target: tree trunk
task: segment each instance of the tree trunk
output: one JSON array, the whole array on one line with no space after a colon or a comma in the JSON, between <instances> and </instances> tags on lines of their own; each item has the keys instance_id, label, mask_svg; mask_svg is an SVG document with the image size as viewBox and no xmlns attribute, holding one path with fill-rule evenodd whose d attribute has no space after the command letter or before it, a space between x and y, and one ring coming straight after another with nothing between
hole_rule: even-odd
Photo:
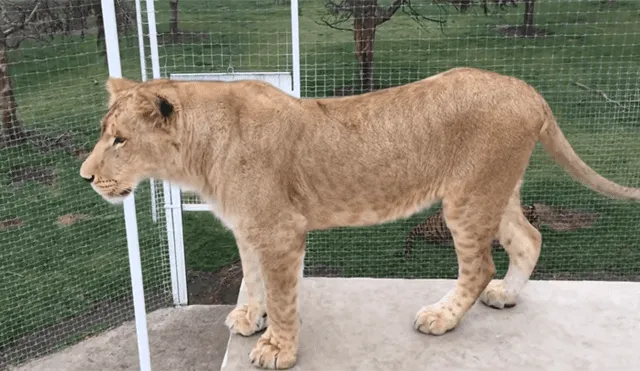
<instances>
[{"instance_id":1,"label":"tree trunk","mask_svg":"<svg viewBox=\"0 0 640 371\"><path fill-rule=\"evenodd\" d=\"M360 92L366 92L374 90L374 72L373 57L374 43L376 28L378 23L376 11L377 9L377 0L361 0L356 2L354 12L354 40L356 48L355 52L356 58L359 62L360 76Z\"/></svg>"},{"instance_id":2,"label":"tree trunk","mask_svg":"<svg viewBox=\"0 0 640 371\"><path fill-rule=\"evenodd\" d=\"M106 46L103 17L101 3L99 2L95 2L91 5L93 6L93 11L95 15L97 32L96 43L97 48L100 50L100 54L103 56L105 65L109 64L108 63L108 59L107 55Z\"/></svg>"},{"instance_id":3,"label":"tree trunk","mask_svg":"<svg viewBox=\"0 0 640 371\"><path fill-rule=\"evenodd\" d=\"M170 0L170 9L171 13L170 20L170 33L173 41L176 42L179 30L178 27L178 4L179 0Z\"/></svg>"},{"instance_id":4,"label":"tree trunk","mask_svg":"<svg viewBox=\"0 0 640 371\"><path fill-rule=\"evenodd\" d=\"M17 103L16 103L9 73L8 63L6 59L5 47L4 43L0 43L0 110L2 113L2 125L4 138L7 145L15 145L24 143L26 139L26 135L17 116Z\"/></svg>"},{"instance_id":5,"label":"tree trunk","mask_svg":"<svg viewBox=\"0 0 640 371\"><path fill-rule=\"evenodd\" d=\"M524 13L523 32L524 36L531 36L535 34L534 13L534 4L535 0L524 0L525 9Z\"/></svg>"},{"instance_id":6,"label":"tree trunk","mask_svg":"<svg viewBox=\"0 0 640 371\"><path fill-rule=\"evenodd\" d=\"M374 28L367 28L366 22L358 22L354 22L357 26L354 31L354 35L356 47L356 57L359 62L360 82L360 90L363 92L367 92L373 90L374 80L373 52L375 32L375 25L371 26Z\"/></svg>"}]
</instances>

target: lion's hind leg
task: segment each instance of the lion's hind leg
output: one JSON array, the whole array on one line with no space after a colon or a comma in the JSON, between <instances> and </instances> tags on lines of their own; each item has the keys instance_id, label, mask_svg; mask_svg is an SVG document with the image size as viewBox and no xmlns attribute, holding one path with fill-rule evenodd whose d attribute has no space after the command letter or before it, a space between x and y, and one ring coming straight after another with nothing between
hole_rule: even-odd
<instances>
[{"instance_id":1,"label":"lion's hind leg","mask_svg":"<svg viewBox=\"0 0 640 371\"><path fill-rule=\"evenodd\" d=\"M517 297L528 281L537 263L541 248L541 234L527 219L523 214L520 202L519 184L511 197L501 220L498 235L501 244L507 252L509 257L508 270L503 280L493 280L483 292L480 298L483 303L494 308L501 309L515 306Z\"/></svg>"}]
</instances>

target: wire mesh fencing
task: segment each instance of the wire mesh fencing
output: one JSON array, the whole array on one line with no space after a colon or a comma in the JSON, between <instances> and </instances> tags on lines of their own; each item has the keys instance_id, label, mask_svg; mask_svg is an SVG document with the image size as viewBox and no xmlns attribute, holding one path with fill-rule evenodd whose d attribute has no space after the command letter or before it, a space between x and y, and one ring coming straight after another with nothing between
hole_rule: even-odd
<instances>
[{"instance_id":1,"label":"wire mesh fencing","mask_svg":"<svg viewBox=\"0 0 640 371\"><path fill-rule=\"evenodd\" d=\"M2 17L0 21L0 103L3 121L0 144L0 298L0 369L43 355L133 318L125 226L122 207L108 205L79 176L80 165L98 138L100 121L107 109L107 97L104 85L108 75L103 34L98 18L101 13L100 1L83 2L53 1L0 1ZM158 222L151 220L151 197L148 186L142 186L136 194L140 242L148 310L171 304L171 288L163 210L159 209ZM129 57L122 65L126 77L139 79L134 2L120 0L117 5L121 52Z\"/></svg>"},{"instance_id":2,"label":"wire mesh fencing","mask_svg":"<svg viewBox=\"0 0 640 371\"><path fill-rule=\"evenodd\" d=\"M349 95L407 83L459 66L477 67L521 78L538 89L548 101L562 129L578 154L598 172L622 184L637 187L640 183L637 141L640 133L640 70L637 65L640 37L639 3L632 1L553 0L493 1L327 1L301 1L302 96L317 97ZM637 231L640 211L636 204L609 200L585 188L571 179L537 147L524 179L522 194L524 206L533 206L541 221L543 250L533 278L542 279L637 280L640 276L640 235ZM381 277L455 278L457 274L455 252L437 206L406 220L368 228L343 228L311 233L308 239L307 270L311 274L329 275ZM493 252L499 275L505 274L508 259L505 252L499 247ZM412 242L410 255L406 255L407 239Z\"/></svg>"},{"instance_id":3,"label":"wire mesh fencing","mask_svg":"<svg viewBox=\"0 0 640 371\"><path fill-rule=\"evenodd\" d=\"M213 2L202 0L182 0L156 3L155 16L157 31L158 57L161 77L170 78L176 74L230 74L220 79L235 79L240 74L264 72L273 76L292 72L293 59L290 3L286 1L225 0ZM237 248L232 233L221 225L212 214L206 211L186 211L204 201L195 193L183 189L182 196L183 211L182 215L189 298L189 304L234 304L242 277ZM148 71L152 68L152 50L148 51L146 60Z\"/></svg>"},{"instance_id":4,"label":"wire mesh fencing","mask_svg":"<svg viewBox=\"0 0 640 371\"><path fill-rule=\"evenodd\" d=\"M108 74L99 22L99 2L48 2L51 12L39 13L30 27L13 27L31 14L27 1L0 23L0 102L3 111L2 144L0 150L0 347L0 367L42 355L131 318L130 288L123 209L106 204L78 176L79 165L97 138L99 121L106 111L104 82ZM298 18L300 33L301 96L310 98L351 95L410 82L459 66L478 67L522 78L544 94L575 151L596 171L622 184L640 187L640 70L637 63L640 50L640 2L629 0L449 0L300 0ZM640 209L636 204L606 199L574 182L539 148L534 152L523 186L523 205L532 205L540 219L544 245L534 279L636 280L640 277ZM176 73L291 72L293 58L290 1L273 0L172 0L154 3L161 78ZM315 276L434 278L456 278L456 255L446 233L434 223L423 233L417 225L439 214L439 205L410 218L377 226L311 232L308 237L305 274ZM184 212L183 216L190 303L233 303L241 275L234 237L208 212ZM171 304L171 283L161 184L157 182L154 195L146 184L136 190L139 233L148 310ZM123 75L139 80L140 65L134 2L116 1ZM147 16L144 10L146 74L150 79L152 66ZM494 253L499 276L506 271L507 255L497 246ZM64 21L42 28L50 13ZM183 201L190 205L201 200L185 191ZM411 254L404 254L413 231ZM158 220L151 218L153 198Z\"/></svg>"},{"instance_id":5,"label":"wire mesh fencing","mask_svg":"<svg viewBox=\"0 0 640 371\"><path fill-rule=\"evenodd\" d=\"M550 104L562 128L577 153L598 172L624 185L639 186L637 132L640 113L640 88L637 58L640 40L639 3L631 1L571 0L462 0L384 1L380 0L300 0L298 18L300 33L301 95L309 98L351 95L415 81L457 66L472 66L522 78L541 92ZM533 278L634 280L640 277L640 237L635 229L640 219L640 210L633 204L606 199L573 181L537 147L524 180L522 206L531 207L540 218L544 249ZM196 0L183 0L157 9L161 45L159 53L164 75L188 72L220 72L291 71L290 1L220 1L213 7ZM454 278L457 273L456 256L443 224L439 222L439 204L408 219L366 228L340 228L313 232L307 237L306 275L429 278ZM232 235L207 213L185 213L185 245L190 270L215 271L238 260ZM506 271L507 255L499 246L493 251L499 275ZM426 220L431 229L418 227ZM407 256L407 239L413 240Z\"/></svg>"}]
</instances>

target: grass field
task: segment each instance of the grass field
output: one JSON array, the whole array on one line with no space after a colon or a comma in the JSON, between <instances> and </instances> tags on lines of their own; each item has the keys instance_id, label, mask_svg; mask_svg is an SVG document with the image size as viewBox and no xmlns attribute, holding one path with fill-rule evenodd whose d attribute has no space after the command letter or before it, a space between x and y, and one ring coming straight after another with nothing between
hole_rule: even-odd
<instances>
[{"instance_id":1,"label":"grass field","mask_svg":"<svg viewBox=\"0 0 640 371\"><path fill-rule=\"evenodd\" d=\"M9 54L20 116L28 128L49 136L43 143L0 149L0 223L0 302L0 352L8 362L36 354L15 346L25 335L96 310L97 303L122 301L129 296L129 273L122 209L105 204L77 175L82 160L65 149L89 150L98 134L99 120L106 110L104 86L107 70L95 44L94 35L86 38L56 38L46 44L29 44ZM640 2L620 1L614 6L595 1L567 2L538 0L536 17L538 26L546 30L548 37L526 40L501 36L496 26L520 24L522 8L506 10L487 17L475 11L459 15L450 8L445 16L438 6L426 5L421 11L429 15L447 17L443 32L434 24L425 23L426 30L402 13L378 29L375 47L376 86L385 87L416 80L456 66L474 66L521 77L543 92L575 150L600 173L625 185L640 186ZM536 278L633 279L640 277L640 207L604 199L570 180L541 150L536 151L525 179L522 201L558 205L598 213L594 227L565 233L543 228L543 247ZM171 72L277 71L290 71L289 9L270 0L238 1L224 0L207 9L202 1L181 1L180 23L185 33L177 44L160 37L160 60L163 76ZM413 257L402 258L404 235L431 210L406 220L372 228L352 228L310 233L306 264L328 266L346 276L398 277L456 277L455 253L451 247L431 246L417 242ZM318 25L322 1L300 1L302 95L308 97L332 95L333 90L355 85L357 78L352 34ZM211 272L238 258L233 237L207 213L184 213L188 268ZM157 294L159 305L171 299L164 221L151 222L149 188L143 185L136 194L146 291ZM139 79L140 75L136 35L128 35L120 40L124 76ZM89 327L73 321L68 330L55 336L56 344L64 344L105 326L99 321ZM168 31L168 4L157 5L159 33ZM125 306L108 314L114 323L132 313ZM495 259L501 274L505 271L506 255L498 250ZM60 223L58 217L72 215L72 222ZM25 170L38 170L30 181Z\"/></svg>"}]
</instances>

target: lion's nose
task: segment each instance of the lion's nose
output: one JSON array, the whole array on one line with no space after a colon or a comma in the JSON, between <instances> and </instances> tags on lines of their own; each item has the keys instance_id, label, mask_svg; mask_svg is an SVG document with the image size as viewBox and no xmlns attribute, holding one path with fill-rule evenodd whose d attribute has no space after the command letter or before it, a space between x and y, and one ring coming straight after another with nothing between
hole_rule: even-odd
<instances>
[{"instance_id":1,"label":"lion's nose","mask_svg":"<svg viewBox=\"0 0 640 371\"><path fill-rule=\"evenodd\" d=\"M90 183L92 183L94 181L95 177L93 174L90 178L83 177L84 180Z\"/></svg>"}]
</instances>

